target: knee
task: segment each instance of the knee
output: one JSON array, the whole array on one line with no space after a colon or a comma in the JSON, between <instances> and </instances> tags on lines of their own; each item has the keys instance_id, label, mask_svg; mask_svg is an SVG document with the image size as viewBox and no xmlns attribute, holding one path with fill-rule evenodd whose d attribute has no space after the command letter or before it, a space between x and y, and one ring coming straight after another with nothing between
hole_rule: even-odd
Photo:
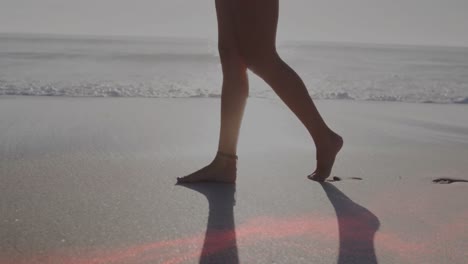
<instances>
[{"instance_id":1,"label":"knee","mask_svg":"<svg viewBox=\"0 0 468 264\"><path fill-rule=\"evenodd\" d=\"M218 51L220 58L222 64L224 64L241 67L246 67L243 59L239 50L235 45L223 43L219 43L218 46Z\"/></svg>"},{"instance_id":2,"label":"knee","mask_svg":"<svg viewBox=\"0 0 468 264\"><path fill-rule=\"evenodd\" d=\"M279 56L276 51L248 51L242 53L244 59L246 63L247 68L264 79L273 74L276 66L281 60Z\"/></svg>"}]
</instances>

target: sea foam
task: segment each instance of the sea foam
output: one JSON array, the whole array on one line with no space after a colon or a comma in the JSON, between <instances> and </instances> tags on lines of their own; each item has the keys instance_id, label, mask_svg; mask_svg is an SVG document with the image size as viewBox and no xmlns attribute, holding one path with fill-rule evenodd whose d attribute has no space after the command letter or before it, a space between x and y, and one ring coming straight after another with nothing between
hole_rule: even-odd
<instances>
[{"instance_id":1,"label":"sea foam","mask_svg":"<svg viewBox=\"0 0 468 264\"><path fill-rule=\"evenodd\" d=\"M31 36L0 35L0 95L95 97L206 98L220 98L222 79L222 73L214 42L195 40L167 39L119 39L44 37ZM399 46L334 44L316 43L290 43L279 46L279 54L301 75L313 99L392 101L427 103L447 103L468 104L468 48L409 47ZM261 98L277 98L274 92L259 78L250 73L250 96Z\"/></svg>"}]
</instances>

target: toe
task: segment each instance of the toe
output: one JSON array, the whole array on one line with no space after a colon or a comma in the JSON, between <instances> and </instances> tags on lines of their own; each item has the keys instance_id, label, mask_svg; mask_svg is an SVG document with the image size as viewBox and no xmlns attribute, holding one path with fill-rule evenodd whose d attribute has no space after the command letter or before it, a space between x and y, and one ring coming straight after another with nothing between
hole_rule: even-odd
<instances>
[{"instance_id":1,"label":"toe","mask_svg":"<svg viewBox=\"0 0 468 264\"><path fill-rule=\"evenodd\" d=\"M310 178L308 179L319 182L323 182L325 181L327 177L326 178L323 174L316 171L307 177Z\"/></svg>"},{"instance_id":2,"label":"toe","mask_svg":"<svg viewBox=\"0 0 468 264\"><path fill-rule=\"evenodd\" d=\"M183 177L178 177L177 180L178 183L188 183L192 182L192 181L190 176L187 176Z\"/></svg>"}]
</instances>

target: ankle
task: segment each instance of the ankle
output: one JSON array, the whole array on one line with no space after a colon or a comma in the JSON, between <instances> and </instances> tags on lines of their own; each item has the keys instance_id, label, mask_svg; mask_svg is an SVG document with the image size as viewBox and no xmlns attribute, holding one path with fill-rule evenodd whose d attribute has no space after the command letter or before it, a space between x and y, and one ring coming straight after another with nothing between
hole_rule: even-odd
<instances>
[{"instance_id":1,"label":"ankle","mask_svg":"<svg viewBox=\"0 0 468 264\"><path fill-rule=\"evenodd\" d=\"M236 161L238 160L238 156L236 154L232 154L221 151L218 151L216 155L216 157L219 157L225 159L236 160Z\"/></svg>"},{"instance_id":2,"label":"ankle","mask_svg":"<svg viewBox=\"0 0 468 264\"><path fill-rule=\"evenodd\" d=\"M230 154L219 151L218 151L213 161L213 163L221 167L228 168L236 168L238 156L234 154Z\"/></svg>"}]
</instances>

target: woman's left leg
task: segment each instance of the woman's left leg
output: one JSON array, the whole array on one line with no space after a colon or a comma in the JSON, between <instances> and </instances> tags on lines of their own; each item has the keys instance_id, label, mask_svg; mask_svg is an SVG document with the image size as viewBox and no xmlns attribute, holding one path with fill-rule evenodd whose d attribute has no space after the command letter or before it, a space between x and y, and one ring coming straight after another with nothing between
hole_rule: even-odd
<instances>
[{"instance_id":1,"label":"woman's left leg","mask_svg":"<svg viewBox=\"0 0 468 264\"><path fill-rule=\"evenodd\" d=\"M239 46L243 57L250 69L268 83L283 101L305 126L314 140L317 156L317 168L311 176L312 179L322 181L329 177L336 155L341 148L343 144L342 138L331 130L324 121L312 100L303 82L296 72L283 61L279 56L276 50L276 32L277 28L279 3L278 0L235 0L235 13L236 31L238 35Z\"/></svg>"}]
</instances>

